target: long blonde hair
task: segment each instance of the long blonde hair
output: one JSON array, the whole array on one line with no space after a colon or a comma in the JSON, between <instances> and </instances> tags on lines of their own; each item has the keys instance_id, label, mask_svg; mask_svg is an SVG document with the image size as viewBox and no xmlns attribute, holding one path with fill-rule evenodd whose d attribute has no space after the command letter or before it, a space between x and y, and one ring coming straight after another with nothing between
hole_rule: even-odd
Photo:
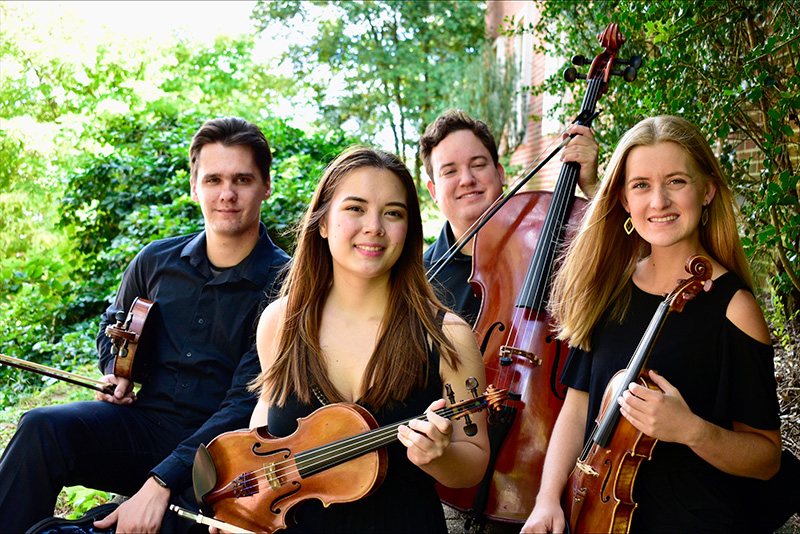
<instances>
[{"instance_id":1,"label":"long blonde hair","mask_svg":"<svg viewBox=\"0 0 800 534\"><path fill-rule=\"evenodd\" d=\"M752 277L738 233L732 195L718 161L700 130L687 120L673 116L657 116L640 121L621 138L610 160L598 194L592 201L578 233L567 249L562 265L554 280L550 302L550 310L560 339L567 339L572 346L589 350L592 332L604 311L611 305L611 319L623 320L630 300L630 281L639 260L650 254L650 245L636 233L626 235L623 226L628 216L619 199L625 182L625 164L632 149L639 146L650 146L665 142L674 142L682 147L701 173L704 182L710 181L716 185L716 194L707 208L709 221L700 227L700 241L705 250L727 269L737 274L749 287L753 287Z\"/></svg>"},{"instance_id":2,"label":"long blonde hair","mask_svg":"<svg viewBox=\"0 0 800 534\"><path fill-rule=\"evenodd\" d=\"M344 178L357 169L367 167L388 170L397 176L403 184L407 195L408 229L402 252L391 270L389 300L378 341L364 374L362 388L367 393L361 401L377 409L395 401L403 401L415 388L424 387L428 369L428 342L438 346L442 356L452 367L457 368L458 356L453 345L445 336L435 318L436 310L446 310L436 297L425 276L422 260L423 233L418 199L413 179L403 162L396 156L387 152L363 147L354 147L341 154L329 165L319 183L303 220L293 261L280 295L286 299L286 311L274 365L269 369L265 369L250 387L265 392L273 402L282 406L292 393L305 403L311 403L313 386L317 385L331 402L343 401L329 379L319 340L319 331L322 312L333 277L332 257L327 243L318 230L328 214L335 191Z\"/></svg>"}]
</instances>

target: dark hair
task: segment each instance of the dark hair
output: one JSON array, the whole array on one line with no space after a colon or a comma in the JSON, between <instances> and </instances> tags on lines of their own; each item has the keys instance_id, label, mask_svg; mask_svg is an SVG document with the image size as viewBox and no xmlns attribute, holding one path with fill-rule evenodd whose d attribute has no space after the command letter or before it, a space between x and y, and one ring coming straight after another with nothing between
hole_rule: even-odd
<instances>
[{"instance_id":1,"label":"dark hair","mask_svg":"<svg viewBox=\"0 0 800 534\"><path fill-rule=\"evenodd\" d=\"M497 144L487 125L482 121L473 119L464 112L456 109L449 109L440 115L426 130L420 140L420 155L430 180L434 179L432 166L430 161L432 150L451 133L462 130L469 130L479 139L489 152L495 166L499 163Z\"/></svg>"},{"instance_id":2,"label":"dark hair","mask_svg":"<svg viewBox=\"0 0 800 534\"><path fill-rule=\"evenodd\" d=\"M455 369L460 361L454 347L435 322L434 310L444 310L426 279L422 261L423 234L418 200L414 180L404 163L395 154L364 147L354 147L345 151L329 164L317 187L303 220L292 264L282 288L282 296L286 298L286 315L284 319L275 362L271 369L265 369L251 387L267 391L271 400L281 406L291 394L295 394L304 402L311 402L312 395L311 386L316 384L333 403L341 400L327 373L319 341L319 327L323 308L333 277L333 266L328 242L319 235L320 223L325 220L338 185L352 172L365 167L388 170L402 182L407 196L408 228L402 252L391 271L389 299L380 337L363 377L366 394L362 401L375 409L406 398L415 388L423 386L427 375L427 350L429 339L439 347L442 357Z\"/></svg>"},{"instance_id":3,"label":"dark hair","mask_svg":"<svg viewBox=\"0 0 800 534\"><path fill-rule=\"evenodd\" d=\"M208 144L220 143L226 147L243 145L251 148L255 162L261 173L262 180L269 185L270 177L270 168L272 160L272 154L266 138L258 126L239 117L225 117L208 120L194 135L189 149L191 178L196 179L201 149Z\"/></svg>"}]
</instances>

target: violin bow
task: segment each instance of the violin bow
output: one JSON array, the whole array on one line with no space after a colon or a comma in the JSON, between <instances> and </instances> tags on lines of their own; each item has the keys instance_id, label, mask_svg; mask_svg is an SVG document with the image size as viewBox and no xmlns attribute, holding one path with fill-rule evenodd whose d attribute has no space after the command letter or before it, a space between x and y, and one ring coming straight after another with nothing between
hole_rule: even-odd
<instances>
[{"instance_id":1,"label":"violin bow","mask_svg":"<svg viewBox=\"0 0 800 534\"><path fill-rule=\"evenodd\" d=\"M106 394L113 394L115 387L113 384L99 380L97 380L54 368L5 355L0 353L0 363L60 380L61 380Z\"/></svg>"}]
</instances>

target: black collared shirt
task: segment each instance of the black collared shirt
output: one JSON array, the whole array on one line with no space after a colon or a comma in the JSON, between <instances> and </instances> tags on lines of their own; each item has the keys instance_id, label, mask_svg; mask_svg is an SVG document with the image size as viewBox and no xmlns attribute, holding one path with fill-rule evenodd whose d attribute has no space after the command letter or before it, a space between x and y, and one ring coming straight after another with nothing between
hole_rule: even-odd
<instances>
[{"instance_id":1,"label":"black collared shirt","mask_svg":"<svg viewBox=\"0 0 800 534\"><path fill-rule=\"evenodd\" d=\"M450 309L458 314L473 327L480 310L481 299L476 296L468 280L472 272L472 257L458 252L453 259L431 282L439 299ZM438 238L423 254L423 261L426 270L442 258L455 241L450 224L446 222Z\"/></svg>"},{"instance_id":2,"label":"black collared shirt","mask_svg":"<svg viewBox=\"0 0 800 534\"><path fill-rule=\"evenodd\" d=\"M259 240L252 253L236 266L214 276L206 252L206 232L155 241L143 248L126 269L114 303L105 313L97 338L100 370L109 375L113 369L110 342L105 335L105 326L115 322L116 311L127 311L136 296L156 303L149 313L140 345L135 357L135 371L145 363L144 372L134 407L148 410L157 425L173 429L180 434L181 443L163 462L153 469L173 490L181 490L191 484L191 468L198 445L209 441L223 432L247 427L256 399L245 387L259 373L260 367L254 344L255 327L259 314L277 294L279 287L278 274L290 258L271 241L262 223Z\"/></svg>"}]
</instances>

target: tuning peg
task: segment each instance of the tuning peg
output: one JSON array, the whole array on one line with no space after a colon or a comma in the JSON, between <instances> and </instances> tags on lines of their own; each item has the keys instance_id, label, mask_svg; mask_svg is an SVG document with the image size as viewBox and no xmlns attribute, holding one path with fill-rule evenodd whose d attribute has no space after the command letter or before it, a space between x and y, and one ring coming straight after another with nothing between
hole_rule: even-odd
<instances>
[{"instance_id":1,"label":"tuning peg","mask_svg":"<svg viewBox=\"0 0 800 534\"><path fill-rule=\"evenodd\" d=\"M470 377L465 381L465 385L468 391L472 394L473 398L477 398L477 390L479 383L476 378Z\"/></svg>"},{"instance_id":2,"label":"tuning peg","mask_svg":"<svg viewBox=\"0 0 800 534\"><path fill-rule=\"evenodd\" d=\"M615 59L614 62L615 64L624 65L629 65L633 68L637 70L642 66L643 62L642 57L634 55L628 60L622 59Z\"/></svg>"},{"instance_id":3,"label":"tuning peg","mask_svg":"<svg viewBox=\"0 0 800 534\"><path fill-rule=\"evenodd\" d=\"M118 324L121 324L125 319L126 315L124 311L117 311L115 314L115 318Z\"/></svg>"},{"instance_id":4,"label":"tuning peg","mask_svg":"<svg viewBox=\"0 0 800 534\"><path fill-rule=\"evenodd\" d=\"M453 390L450 384L449 383L445 385L446 391L446 395L450 403L451 404L455 404L455 398Z\"/></svg>"},{"instance_id":5,"label":"tuning peg","mask_svg":"<svg viewBox=\"0 0 800 534\"><path fill-rule=\"evenodd\" d=\"M465 424L464 431L467 436L471 437L476 435L478 430L476 424L471 421L469 415L465 415Z\"/></svg>"},{"instance_id":6,"label":"tuning peg","mask_svg":"<svg viewBox=\"0 0 800 534\"><path fill-rule=\"evenodd\" d=\"M569 67L564 71L563 76L566 81L570 83L574 82L577 79L586 79L586 74L579 74L574 67Z\"/></svg>"},{"instance_id":7,"label":"tuning peg","mask_svg":"<svg viewBox=\"0 0 800 534\"><path fill-rule=\"evenodd\" d=\"M582 55L576 55L571 58L571 63L577 66L582 66L591 64L591 60Z\"/></svg>"}]
</instances>

